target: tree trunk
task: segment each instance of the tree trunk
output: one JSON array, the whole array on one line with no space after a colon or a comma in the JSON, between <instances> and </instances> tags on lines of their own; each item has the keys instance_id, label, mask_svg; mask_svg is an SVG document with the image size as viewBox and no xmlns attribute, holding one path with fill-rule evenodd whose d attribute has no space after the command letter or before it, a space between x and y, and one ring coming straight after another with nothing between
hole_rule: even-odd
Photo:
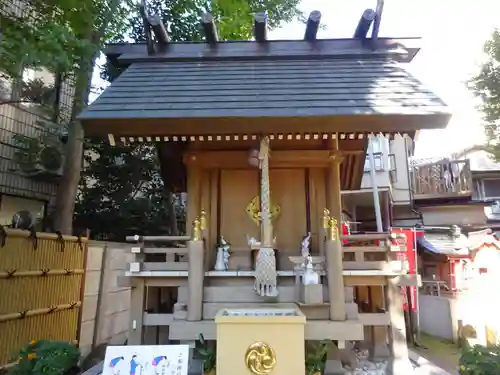
<instances>
[{"instance_id":1,"label":"tree trunk","mask_svg":"<svg viewBox=\"0 0 500 375\"><path fill-rule=\"evenodd\" d=\"M100 51L97 48L92 55L85 61L84 57L81 69L76 71L75 88L75 94L72 108L71 119L71 124L68 131L68 139L64 169L62 178L58 186L56 198L56 206L54 216L54 229L59 231L63 234L72 234L73 219L76 196L77 196L83 160L84 136L84 131L81 123L75 120L76 116L84 109L87 104L90 91L94 65ZM107 14L98 30L92 29L83 34L82 37L90 40L96 45L100 44L110 21L119 5L121 0L111 0ZM96 15L95 22L99 17Z\"/></svg>"},{"instance_id":2,"label":"tree trunk","mask_svg":"<svg viewBox=\"0 0 500 375\"><path fill-rule=\"evenodd\" d=\"M88 67L77 72L75 83L75 95L73 101L71 117L72 122L68 130L68 142L66 146L65 162L64 166L63 175L58 186L56 198L56 206L54 216L54 229L64 234L72 234L73 215L80 178L83 156L83 151L84 131L80 122L74 119L86 105L89 93L93 70L93 61L91 61Z\"/></svg>"}]
</instances>

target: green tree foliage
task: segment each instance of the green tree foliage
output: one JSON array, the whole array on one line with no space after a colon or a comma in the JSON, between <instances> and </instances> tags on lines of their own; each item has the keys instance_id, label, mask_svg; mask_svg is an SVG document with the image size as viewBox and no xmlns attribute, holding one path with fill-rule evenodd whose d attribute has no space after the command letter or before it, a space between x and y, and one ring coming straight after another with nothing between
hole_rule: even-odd
<instances>
[{"instance_id":1,"label":"green tree foliage","mask_svg":"<svg viewBox=\"0 0 500 375\"><path fill-rule=\"evenodd\" d=\"M156 146L112 146L95 140L89 143L92 150L101 156L90 162L83 175L82 191L77 204L76 217L79 225L91 229L91 235L110 237L118 241L128 234L176 234L183 231L183 222L175 224L175 219L182 217L183 208L178 196L165 189L162 183L159 164L156 157ZM267 11L269 16L269 26L273 28L300 16L297 6L300 0L215 0L210 3L202 0L149 0L147 13L160 15L168 28L172 41L202 41L199 18L202 13L209 11L215 16L220 40L246 40L252 38L253 12ZM137 11L129 21L129 31L124 39L142 43L145 39L142 20ZM123 70L107 62L102 74L103 78L111 81L119 75ZM113 158L120 155L126 157L126 163L114 166ZM141 187L140 202L130 198L139 184ZM153 183L140 185L140 181L153 181ZM88 181L95 181L93 185L88 185Z\"/></svg>"},{"instance_id":2,"label":"green tree foliage","mask_svg":"<svg viewBox=\"0 0 500 375\"><path fill-rule=\"evenodd\" d=\"M54 73L72 74L79 69L84 69L87 61L92 58L103 42L113 33L123 33L125 24L124 19L129 13L131 4L126 1L117 2L102 0L28 0L21 1L7 0L0 3L0 23L2 27L2 37L0 43L0 72L9 78L19 78L24 67L37 68L43 68ZM106 31L101 35L97 35L100 29ZM96 30L92 37L87 37Z\"/></svg>"},{"instance_id":3,"label":"green tree foliage","mask_svg":"<svg viewBox=\"0 0 500 375\"><path fill-rule=\"evenodd\" d=\"M487 56L487 58L480 68L479 73L473 77L469 84L474 93L481 99L480 110L482 111L485 128L485 132L488 140L488 148L498 161L500 158L500 30L495 30L490 38L485 44L484 50Z\"/></svg>"},{"instance_id":4,"label":"green tree foliage","mask_svg":"<svg viewBox=\"0 0 500 375\"><path fill-rule=\"evenodd\" d=\"M91 230L91 235L95 238L120 241L126 236L139 233L142 235L171 234L172 228L168 225L170 212L164 202L164 192L163 183L159 172L155 146L142 144L137 146L118 145L111 147L99 139L86 139L85 162L89 167L82 170L82 182L77 199L75 210L76 225L81 228L87 228ZM180 211L174 213L176 217L182 215L182 202L176 202L175 207Z\"/></svg>"},{"instance_id":5,"label":"green tree foliage","mask_svg":"<svg viewBox=\"0 0 500 375\"><path fill-rule=\"evenodd\" d=\"M116 35L122 35L127 25L126 20L132 8L132 0L8 0L0 2L0 10L1 37L0 44L0 70L2 77L12 81L19 86L24 68L43 69L65 79L72 77L74 93L68 130L68 139L63 177L59 185L54 223L55 228L63 233L71 233L73 213L80 175L84 135L81 125L74 119L87 103L94 63L102 45Z\"/></svg>"}]
</instances>

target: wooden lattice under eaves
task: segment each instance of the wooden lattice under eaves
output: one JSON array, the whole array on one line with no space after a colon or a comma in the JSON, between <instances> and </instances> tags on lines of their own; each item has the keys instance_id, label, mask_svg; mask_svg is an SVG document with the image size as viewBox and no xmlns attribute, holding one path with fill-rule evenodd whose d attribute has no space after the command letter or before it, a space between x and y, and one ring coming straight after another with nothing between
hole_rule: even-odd
<instances>
[{"instance_id":1,"label":"wooden lattice under eaves","mask_svg":"<svg viewBox=\"0 0 500 375\"><path fill-rule=\"evenodd\" d=\"M59 237L55 234L30 232L0 228L0 367L12 362L17 358L17 352L33 340L47 339L74 342L78 340L79 321L84 274L84 262L88 239L69 236Z\"/></svg>"}]
</instances>

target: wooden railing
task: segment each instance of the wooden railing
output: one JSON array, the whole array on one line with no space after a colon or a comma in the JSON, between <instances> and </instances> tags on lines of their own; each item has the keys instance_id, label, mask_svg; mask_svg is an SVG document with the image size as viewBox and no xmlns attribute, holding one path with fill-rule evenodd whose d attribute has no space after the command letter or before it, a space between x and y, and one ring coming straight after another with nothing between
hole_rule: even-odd
<instances>
[{"instance_id":1,"label":"wooden railing","mask_svg":"<svg viewBox=\"0 0 500 375\"><path fill-rule=\"evenodd\" d=\"M472 181L471 177L470 164L468 159L464 160L460 160L444 161L411 167L410 174L414 199L430 199L441 198L466 197L472 195Z\"/></svg>"},{"instance_id":2,"label":"wooden railing","mask_svg":"<svg viewBox=\"0 0 500 375\"><path fill-rule=\"evenodd\" d=\"M409 269L407 260L396 260L395 254L400 251L400 245L396 241L397 235L385 233L371 233L367 234L358 234L341 236L345 242L343 246L343 266L344 270L373 270L400 273L406 273Z\"/></svg>"},{"instance_id":3,"label":"wooden railing","mask_svg":"<svg viewBox=\"0 0 500 375\"><path fill-rule=\"evenodd\" d=\"M187 257L188 251L186 242L190 240L190 236L132 236L125 239L131 242L137 242L132 246L131 251L134 255L135 260L129 264L129 273L137 273L143 271L188 271L188 261ZM167 247L153 247L153 244L160 244L169 246Z\"/></svg>"}]
</instances>

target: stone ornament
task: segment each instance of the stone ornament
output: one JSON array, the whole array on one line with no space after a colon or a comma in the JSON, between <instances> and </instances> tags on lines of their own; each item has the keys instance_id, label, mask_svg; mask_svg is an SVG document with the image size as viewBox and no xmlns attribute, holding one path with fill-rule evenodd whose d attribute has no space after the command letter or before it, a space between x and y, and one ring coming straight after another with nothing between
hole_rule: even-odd
<instances>
[{"instance_id":1,"label":"stone ornament","mask_svg":"<svg viewBox=\"0 0 500 375\"><path fill-rule=\"evenodd\" d=\"M229 267L230 247L229 243L221 236L220 240L220 244L217 248L216 264L215 265L214 270L217 271L227 271Z\"/></svg>"},{"instance_id":2,"label":"stone ornament","mask_svg":"<svg viewBox=\"0 0 500 375\"><path fill-rule=\"evenodd\" d=\"M269 374L273 371L275 367L277 362L275 353L273 349L268 344L261 342L256 342L249 346L245 353L245 364L249 371L254 375L265 375Z\"/></svg>"}]
</instances>

